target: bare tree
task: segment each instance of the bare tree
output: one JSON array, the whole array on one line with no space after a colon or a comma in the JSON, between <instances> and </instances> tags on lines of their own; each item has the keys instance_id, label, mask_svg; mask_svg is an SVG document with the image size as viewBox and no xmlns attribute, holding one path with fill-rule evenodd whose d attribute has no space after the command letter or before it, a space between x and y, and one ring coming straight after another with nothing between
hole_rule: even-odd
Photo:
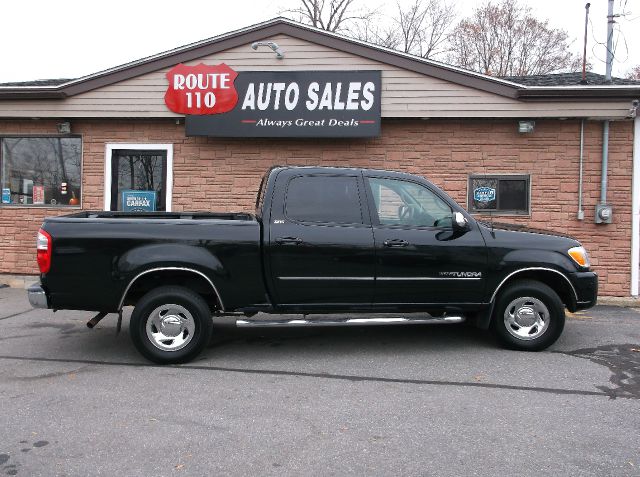
<instances>
[{"instance_id":1,"label":"bare tree","mask_svg":"<svg viewBox=\"0 0 640 477\"><path fill-rule=\"evenodd\" d=\"M447 33L456 18L456 14L451 5L442 0L413 0L408 4L397 3L395 13L388 19L376 14L375 21L355 22L348 32L353 37L389 48L427 58L433 58L446 50Z\"/></svg>"},{"instance_id":2,"label":"bare tree","mask_svg":"<svg viewBox=\"0 0 640 477\"><path fill-rule=\"evenodd\" d=\"M583 61L582 54L576 54L572 56L571 62L568 68L569 71L574 72L582 72ZM589 57L587 57L585 65L585 70L590 73L593 69L593 65Z\"/></svg>"},{"instance_id":3,"label":"bare tree","mask_svg":"<svg viewBox=\"0 0 640 477\"><path fill-rule=\"evenodd\" d=\"M363 8L356 8L357 0L298 0L298 6L284 11L283 13L288 13L293 15L298 20L318 28L332 32L337 32L346 30L356 22L362 20L366 20L371 16L372 12Z\"/></svg>"},{"instance_id":4,"label":"bare tree","mask_svg":"<svg viewBox=\"0 0 640 477\"><path fill-rule=\"evenodd\" d=\"M627 79L640 80L640 65L638 65L629 70L629 71L626 76Z\"/></svg>"},{"instance_id":5,"label":"bare tree","mask_svg":"<svg viewBox=\"0 0 640 477\"><path fill-rule=\"evenodd\" d=\"M401 47L402 51L426 58L432 58L441 52L447 38L446 34L457 16L451 5L439 0L415 0L404 9L401 4L397 3L397 13L393 20L401 36Z\"/></svg>"},{"instance_id":6,"label":"bare tree","mask_svg":"<svg viewBox=\"0 0 640 477\"><path fill-rule=\"evenodd\" d=\"M386 23L383 17L382 21L376 21L356 22L350 27L347 33L351 37L387 48L395 50L401 50L400 46L401 40L397 30L394 26Z\"/></svg>"},{"instance_id":7,"label":"bare tree","mask_svg":"<svg viewBox=\"0 0 640 477\"><path fill-rule=\"evenodd\" d=\"M569 50L568 35L565 30L552 28L547 20L540 20L534 17L530 8L519 4L517 0L503 0L498 3L490 1L475 9L471 16L459 22L449 37L451 51L448 57L450 63L469 69L498 76L518 76L532 74L543 74L570 69L573 57Z\"/></svg>"}]
</instances>

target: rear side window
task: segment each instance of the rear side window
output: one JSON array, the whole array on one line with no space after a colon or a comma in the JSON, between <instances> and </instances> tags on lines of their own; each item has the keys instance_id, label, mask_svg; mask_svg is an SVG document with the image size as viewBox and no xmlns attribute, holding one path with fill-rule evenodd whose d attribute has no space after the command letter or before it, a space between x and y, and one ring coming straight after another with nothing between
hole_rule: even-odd
<instances>
[{"instance_id":1,"label":"rear side window","mask_svg":"<svg viewBox=\"0 0 640 477\"><path fill-rule=\"evenodd\" d=\"M293 178L288 185L285 204L285 214L288 218L296 221L307 222L352 224L362 224L363 222L358 190L357 177L333 176L302 176Z\"/></svg>"}]
</instances>

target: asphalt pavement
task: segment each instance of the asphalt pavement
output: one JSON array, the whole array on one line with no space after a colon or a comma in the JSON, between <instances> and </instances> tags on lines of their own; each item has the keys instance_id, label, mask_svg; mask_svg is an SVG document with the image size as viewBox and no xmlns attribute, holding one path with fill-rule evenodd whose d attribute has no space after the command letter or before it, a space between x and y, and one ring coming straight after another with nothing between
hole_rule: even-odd
<instances>
[{"instance_id":1,"label":"asphalt pavement","mask_svg":"<svg viewBox=\"0 0 640 477\"><path fill-rule=\"evenodd\" d=\"M392 327L237 330L228 318L220 320L209 348L194 363L178 366L155 366L138 355L128 336L128 313L118 336L114 314L107 317L92 331L85 327L91 313L30 309L23 289L0 289L0 475L39 476L174 476L267 475L342 476L346 475L521 476L640 476L640 311L605 305L569 316L564 334L552 348L539 354L501 350L489 334L465 325L421 325Z\"/></svg>"}]
</instances>

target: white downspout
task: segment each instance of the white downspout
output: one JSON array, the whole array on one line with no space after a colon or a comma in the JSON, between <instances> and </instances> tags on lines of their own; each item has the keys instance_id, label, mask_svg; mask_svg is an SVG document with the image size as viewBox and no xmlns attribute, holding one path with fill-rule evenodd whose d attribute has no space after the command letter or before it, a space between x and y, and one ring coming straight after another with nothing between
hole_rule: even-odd
<instances>
[{"instance_id":1,"label":"white downspout","mask_svg":"<svg viewBox=\"0 0 640 477\"><path fill-rule=\"evenodd\" d=\"M634 120L633 149L633 168L632 191L632 202L631 255L631 296L638 296L639 292L639 287L640 249L640 117L636 116Z\"/></svg>"}]
</instances>

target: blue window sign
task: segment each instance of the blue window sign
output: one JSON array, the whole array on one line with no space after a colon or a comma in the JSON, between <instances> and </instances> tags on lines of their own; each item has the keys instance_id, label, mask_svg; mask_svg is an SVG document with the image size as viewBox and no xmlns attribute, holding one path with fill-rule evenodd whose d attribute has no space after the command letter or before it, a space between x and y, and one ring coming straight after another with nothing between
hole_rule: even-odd
<instances>
[{"instance_id":1,"label":"blue window sign","mask_svg":"<svg viewBox=\"0 0 640 477\"><path fill-rule=\"evenodd\" d=\"M146 191L126 190L122 192L122 210L132 212L152 212L156 210L156 191Z\"/></svg>"},{"instance_id":2,"label":"blue window sign","mask_svg":"<svg viewBox=\"0 0 640 477\"><path fill-rule=\"evenodd\" d=\"M489 187L479 187L474 190L474 200L478 202L490 202L496 199L496 189Z\"/></svg>"},{"instance_id":3,"label":"blue window sign","mask_svg":"<svg viewBox=\"0 0 640 477\"><path fill-rule=\"evenodd\" d=\"M10 204L11 202L11 197L10 188L2 188L2 203L5 204Z\"/></svg>"}]
</instances>

